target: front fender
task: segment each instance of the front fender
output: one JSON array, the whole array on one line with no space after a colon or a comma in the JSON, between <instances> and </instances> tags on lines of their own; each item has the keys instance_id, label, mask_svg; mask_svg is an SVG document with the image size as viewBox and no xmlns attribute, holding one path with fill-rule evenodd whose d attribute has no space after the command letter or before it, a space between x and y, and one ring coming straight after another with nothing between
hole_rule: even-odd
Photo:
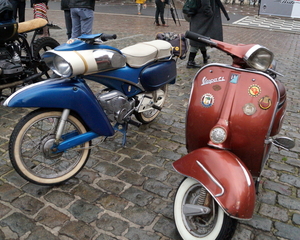
<instances>
[{"instance_id":1,"label":"front fender","mask_svg":"<svg viewBox=\"0 0 300 240\"><path fill-rule=\"evenodd\" d=\"M239 158L229 151L209 148L201 148L191 152L173 163L175 170L184 175L193 178L197 180L207 189L217 202L229 216L239 219L251 219L254 211L256 194L255 193L255 188L252 176L246 167Z\"/></svg>"},{"instance_id":2,"label":"front fender","mask_svg":"<svg viewBox=\"0 0 300 240\"><path fill-rule=\"evenodd\" d=\"M108 136L113 136L114 131L108 119L96 98L84 81L79 81L75 79L52 79L30 85L21 89L13 94L2 104L9 107L48 108L70 109L78 113L83 120L91 130L99 135Z\"/></svg>"}]
</instances>

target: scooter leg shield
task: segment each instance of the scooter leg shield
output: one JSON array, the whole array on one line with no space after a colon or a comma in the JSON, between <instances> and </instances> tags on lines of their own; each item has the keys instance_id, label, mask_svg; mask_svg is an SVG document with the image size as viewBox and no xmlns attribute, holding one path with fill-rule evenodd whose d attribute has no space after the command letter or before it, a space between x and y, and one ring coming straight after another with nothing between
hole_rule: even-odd
<instances>
[{"instance_id":1,"label":"scooter leg shield","mask_svg":"<svg viewBox=\"0 0 300 240\"><path fill-rule=\"evenodd\" d=\"M246 167L238 157L229 151L209 148L200 148L186 155L173 163L175 170L184 175L198 180L210 193L226 213L231 217L239 219L251 219L254 211L256 197L254 181L250 173Z\"/></svg>"}]
</instances>

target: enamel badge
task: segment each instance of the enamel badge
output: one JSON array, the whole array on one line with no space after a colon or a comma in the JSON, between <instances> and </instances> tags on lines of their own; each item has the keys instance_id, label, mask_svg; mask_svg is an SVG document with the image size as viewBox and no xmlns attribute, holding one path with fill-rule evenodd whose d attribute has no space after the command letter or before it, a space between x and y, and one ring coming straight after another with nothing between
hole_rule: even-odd
<instances>
[{"instance_id":1,"label":"enamel badge","mask_svg":"<svg viewBox=\"0 0 300 240\"><path fill-rule=\"evenodd\" d=\"M259 101L259 107L264 110L266 110L270 108L272 104L272 102L269 96L266 96L262 97Z\"/></svg>"},{"instance_id":2,"label":"enamel badge","mask_svg":"<svg viewBox=\"0 0 300 240\"><path fill-rule=\"evenodd\" d=\"M254 84L250 86L248 90L249 95L255 97L259 95L261 91L261 88L256 84Z\"/></svg>"},{"instance_id":3,"label":"enamel badge","mask_svg":"<svg viewBox=\"0 0 300 240\"><path fill-rule=\"evenodd\" d=\"M203 95L201 99L201 103L203 107L207 108L211 107L214 103L214 96L212 94L208 93L207 93Z\"/></svg>"}]
</instances>

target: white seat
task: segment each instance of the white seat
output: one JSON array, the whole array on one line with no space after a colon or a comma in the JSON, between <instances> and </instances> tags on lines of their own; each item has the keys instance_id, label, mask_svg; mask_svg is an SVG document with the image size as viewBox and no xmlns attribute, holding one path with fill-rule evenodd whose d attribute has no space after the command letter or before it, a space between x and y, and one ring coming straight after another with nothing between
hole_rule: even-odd
<instances>
[{"instance_id":1,"label":"white seat","mask_svg":"<svg viewBox=\"0 0 300 240\"><path fill-rule=\"evenodd\" d=\"M171 56L171 52L172 46L169 42L162 40L152 40L154 41L144 42L138 43L121 49L121 52L125 55L127 59L127 63L129 66L137 68L142 66L152 61L164 58L169 57Z\"/></svg>"}]
</instances>

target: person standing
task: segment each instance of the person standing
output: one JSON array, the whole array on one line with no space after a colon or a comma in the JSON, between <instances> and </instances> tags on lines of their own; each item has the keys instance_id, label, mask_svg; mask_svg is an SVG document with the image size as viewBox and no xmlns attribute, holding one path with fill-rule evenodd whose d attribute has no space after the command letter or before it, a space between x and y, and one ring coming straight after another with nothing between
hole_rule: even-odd
<instances>
[{"instance_id":1,"label":"person standing","mask_svg":"<svg viewBox=\"0 0 300 240\"><path fill-rule=\"evenodd\" d=\"M155 0L156 8L155 18L156 26L161 26L159 22L159 16L162 23L162 26L167 27L169 26L165 24L164 15L165 4L168 4L167 0Z\"/></svg>"},{"instance_id":2,"label":"person standing","mask_svg":"<svg viewBox=\"0 0 300 240\"><path fill-rule=\"evenodd\" d=\"M18 22L24 22L25 20L25 13L26 1L24 0L10 0L11 5L12 3L13 9L13 15L15 20L17 20L18 17Z\"/></svg>"},{"instance_id":3,"label":"person standing","mask_svg":"<svg viewBox=\"0 0 300 240\"><path fill-rule=\"evenodd\" d=\"M71 38L76 38L81 35L84 34L92 34L93 22L94 18L95 0L70 0L70 1L69 5L71 14L72 22L72 31Z\"/></svg>"},{"instance_id":4,"label":"person standing","mask_svg":"<svg viewBox=\"0 0 300 240\"><path fill-rule=\"evenodd\" d=\"M48 5L48 0L32 0L32 5L34 13L34 18L42 18L48 21L47 15ZM49 30L48 26L44 26L42 30L42 36L40 37L46 37L50 36L49 31Z\"/></svg>"},{"instance_id":5,"label":"person standing","mask_svg":"<svg viewBox=\"0 0 300 240\"><path fill-rule=\"evenodd\" d=\"M195 15L191 16L190 21L190 31L218 40L223 41L223 34L221 14L220 10L221 8L228 21L229 19L228 15L225 9L220 0L202 0L201 3ZM202 54L203 58L203 63L206 64L211 56L207 55L206 44L190 40L190 51L188 60L186 68L200 68L200 65L196 64L195 60L198 50L200 50Z\"/></svg>"},{"instance_id":6,"label":"person standing","mask_svg":"<svg viewBox=\"0 0 300 240\"><path fill-rule=\"evenodd\" d=\"M61 10L65 11L64 12L65 22L67 33L66 33L69 40L71 38L72 28L72 21L69 5L70 0L61 0Z\"/></svg>"},{"instance_id":7,"label":"person standing","mask_svg":"<svg viewBox=\"0 0 300 240\"><path fill-rule=\"evenodd\" d=\"M138 15L141 15L141 10L142 8L146 8L146 0L136 0L137 7L138 13Z\"/></svg>"}]
</instances>

